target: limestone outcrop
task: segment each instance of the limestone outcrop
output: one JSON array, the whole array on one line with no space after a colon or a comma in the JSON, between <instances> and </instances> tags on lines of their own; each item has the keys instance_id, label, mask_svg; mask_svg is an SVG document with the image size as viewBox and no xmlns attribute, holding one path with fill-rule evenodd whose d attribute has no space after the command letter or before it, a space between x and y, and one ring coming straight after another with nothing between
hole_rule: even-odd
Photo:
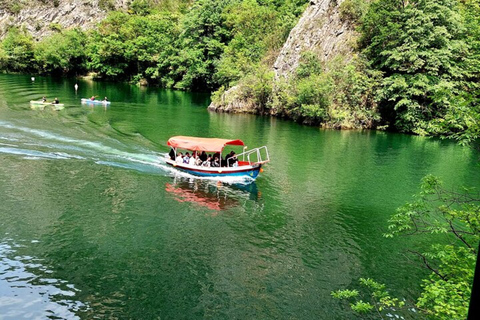
<instances>
[{"instance_id":1,"label":"limestone outcrop","mask_svg":"<svg viewBox=\"0 0 480 320\"><path fill-rule=\"evenodd\" d=\"M288 77L298 66L300 58L303 52L310 51L315 53L321 61L326 62L334 58L339 54L348 55L352 52L352 39L355 33L353 28L351 22L342 20L339 8L344 0L311 0L310 5L303 14L298 23L291 31L287 40L281 50L273 66L275 72L276 80L280 77Z\"/></svg>"},{"instance_id":2,"label":"limestone outcrop","mask_svg":"<svg viewBox=\"0 0 480 320\"><path fill-rule=\"evenodd\" d=\"M35 39L40 39L47 35L53 33L55 28L59 27L67 29L77 27L83 30L91 29L100 21L104 18L108 9L119 8L123 8L127 5L127 0L56 0L52 1L38 0L2 0L0 4L0 40L4 37L10 26L21 26L30 32Z\"/></svg>"},{"instance_id":3,"label":"limestone outcrop","mask_svg":"<svg viewBox=\"0 0 480 320\"><path fill-rule=\"evenodd\" d=\"M334 58L339 55L349 56L353 49L353 40L355 37L355 32L351 22L342 20L339 8L344 0L311 0L309 5L301 17L297 24L291 31L274 64L273 69L275 73L275 82L283 78L288 78L297 68L303 52L309 51L315 53L321 61L326 62ZM245 112L245 109L252 113L255 107L250 101L240 98L239 89L237 86L225 92L219 102L212 102L208 110L228 112Z\"/></svg>"}]
</instances>

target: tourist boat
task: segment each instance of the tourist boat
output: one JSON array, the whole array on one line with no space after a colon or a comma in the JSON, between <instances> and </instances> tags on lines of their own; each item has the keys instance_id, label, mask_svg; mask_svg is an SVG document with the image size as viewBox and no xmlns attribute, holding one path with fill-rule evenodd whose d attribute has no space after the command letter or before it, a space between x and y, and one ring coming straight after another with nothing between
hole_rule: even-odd
<instances>
[{"instance_id":1,"label":"tourist boat","mask_svg":"<svg viewBox=\"0 0 480 320\"><path fill-rule=\"evenodd\" d=\"M81 102L84 104L95 104L104 105L108 105L112 102L108 101L98 100L94 100L83 98L82 97Z\"/></svg>"},{"instance_id":2,"label":"tourist boat","mask_svg":"<svg viewBox=\"0 0 480 320\"><path fill-rule=\"evenodd\" d=\"M227 166L217 167L210 167L200 166L177 162L168 155L167 156L166 163L178 169L193 175L205 177L235 177L255 179L262 170L262 165L270 161L268 151L266 146L261 147L248 150L243 141L239 140L234 140L214 138L206 138L182 136L174 136L169 139L167 144L172 148L174 154L176 155L179 149L194 152L219 153L221 159L223 150L227 146L243 146L243 153L235 154L235 158L229 158L226 162Z\"/></svg>"},{"instance_id":3,"label":"tourist boat","mask_svg":"<svg viewBox=\"0 0 480 320\"><path fill-rule=\"evenodd\" d=\"M37 106L37 105L40 106L45 106L50 105L59 107L63 107L65 105L63 104L58 103L56 104L52 102L35 101L31 100L33 101L30 101L30 104Z\"/></svg>"}]
</instances>

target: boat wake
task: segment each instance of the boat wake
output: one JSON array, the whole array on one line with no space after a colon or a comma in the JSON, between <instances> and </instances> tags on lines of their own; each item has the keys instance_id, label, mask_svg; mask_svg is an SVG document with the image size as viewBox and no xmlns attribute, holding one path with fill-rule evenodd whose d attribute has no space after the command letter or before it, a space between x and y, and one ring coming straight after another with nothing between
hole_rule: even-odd
<instances>
[{"instance_id":1,"label":"boat wake","mask_svg":"<svg viewBox=\"0 0 480 320\"><path fill-rule=\"evenodd\" d=\"M218 181L228 184L250 184L255 180L248 177L198 177L178 170L166 164L165 159L166 153L155 152L135 143L126 143L112 137L89 135L84 132L72 131L70 136L66 136L64 131L55 132L55 130L36 129L5 121L0 121L0 154L15 156L27 160L58 160L65 161L70 160L91 161L100 165L122 168L152 174L156 174L202 180Z\"/></svg>"},{"instance_id":2,"label":"boat wake","mask_svg":"<svg viewBox=\"0 0 480 320\"><path fill-rule=\"evenodd\" d=\"M156 174L165 174L168 170L164 160L165 154L149 150L140 146L133 146L109 137L96 137L103 142L89 140L82 138L75 138L51 131L30 128L15 124L10 122L0 121L0 154L10 155L20 157L29 160L76 160L91 161L101 165L120 167L128 169Z\"/></svg>"}]
</instances>

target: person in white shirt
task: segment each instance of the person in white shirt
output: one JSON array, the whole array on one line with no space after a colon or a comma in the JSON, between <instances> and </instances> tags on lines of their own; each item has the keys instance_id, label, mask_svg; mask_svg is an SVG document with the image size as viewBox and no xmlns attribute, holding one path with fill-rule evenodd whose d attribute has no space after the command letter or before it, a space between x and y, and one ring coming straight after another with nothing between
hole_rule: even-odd
<instances>
[{"instance_id":1,"label":"person in white shirt","mask_svg":"<svg viewBox=\"0 0 480 320\"><path fill-rule=\"evenodd\" d=\"M176 162L179 163L183 163L183 154L180 152L177 153Z\"/></svg>"},{"instance_id":2,"label":"person in white shirt","mask_svg":"<svg viewBox=\"0 0 480 320\"><path fill-rule=\"evenodd\" d=\"M188 164L190 160L190 155L188 151L183 158L183 163Z\"/></svg>"},{"instance_id":3,"label":"person in white shirt","mask_svg":"<svg viewBox=\"0 0 480 320\"><path fill-rule=\"evenodd\" d=\"M191 156L189 160L189 165L194 165L196 160L194 156L192 154L192 158Z\"/></svg>"},{"instance_id":4,"label":"person in white shirt","mask_svg":"<svg viewBox=\"0 0 480 320\"><path fill-rule=\"evenodd\" d=\"M220 163L218 158L216 155L214 159L211 163L211 166L214 167L220 167Z\"/></svg>"},{"instance_id":5,"label":"person in white shirt","mask_svg":"<svg viewBox=\"0 0 480 320\"><path fill-rule=\"evenodd\" d=\"M211 165L211 156L208 156L206 162L205 160L202 164L202 166L206 167L210 167Z\"/></svg>"}]
</instances>

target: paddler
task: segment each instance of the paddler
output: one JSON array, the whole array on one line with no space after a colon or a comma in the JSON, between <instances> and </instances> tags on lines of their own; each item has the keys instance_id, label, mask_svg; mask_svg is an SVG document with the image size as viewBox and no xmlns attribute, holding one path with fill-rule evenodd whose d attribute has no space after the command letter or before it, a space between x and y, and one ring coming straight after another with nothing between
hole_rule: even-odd
<instances>
[{"instance_id":1,"label":"paddler","mask_svg":"<svg viewBox=\"0 0 480 320\"><path fill-rule=\"evenodd\" d=\"M59 104L59 101L57 97L53 100L53 102L51 103L55 104Z\"/></svg>"}]
</instances>

